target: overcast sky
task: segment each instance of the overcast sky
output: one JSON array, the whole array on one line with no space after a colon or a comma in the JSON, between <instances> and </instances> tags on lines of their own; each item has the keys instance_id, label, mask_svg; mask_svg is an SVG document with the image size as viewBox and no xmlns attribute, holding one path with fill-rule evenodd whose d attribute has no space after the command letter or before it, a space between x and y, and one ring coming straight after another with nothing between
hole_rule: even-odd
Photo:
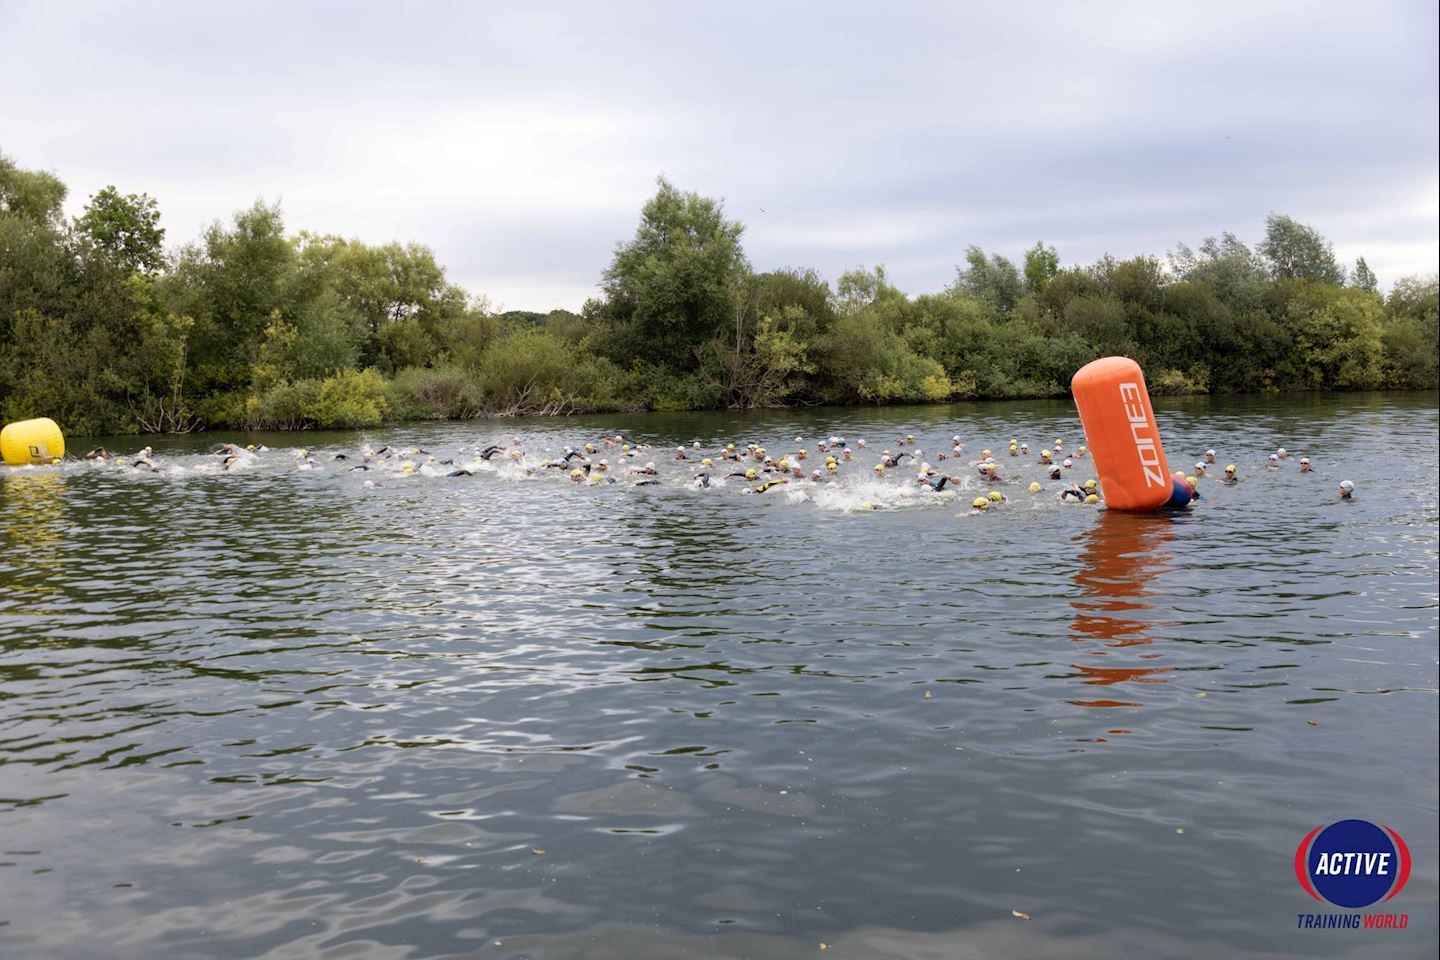
<instances>
[{"instance_id":1,"label":"overcast sky","mask_svg":"<svg viewBox=\"0 0 1440 960\"><path fill-rule=\"evenodd\" d=\"M1064 264L1167 250L1229 229L1253 244L1269 211L1286 213L1320 228L1346 263L1363 254L1386 286L1402 275L1436 272L1440 188L1437 161L1437 2L1048 3L693 3L84 3L0 0L0 149L23 167L52 170L70 186L72 213L105 184L157 198L172 245L259 198L281 201L289 229L429 244L455 281L506 309L576 308L592 293L617 241L630 237L657 175L716 199L746 225L745 248L755 268L815 267L833 281L844 269L883 263L898 286L917 294L947 287L968 244L1016 257L1039 239L1055 245Z\"/></svg>"}]
</instances>

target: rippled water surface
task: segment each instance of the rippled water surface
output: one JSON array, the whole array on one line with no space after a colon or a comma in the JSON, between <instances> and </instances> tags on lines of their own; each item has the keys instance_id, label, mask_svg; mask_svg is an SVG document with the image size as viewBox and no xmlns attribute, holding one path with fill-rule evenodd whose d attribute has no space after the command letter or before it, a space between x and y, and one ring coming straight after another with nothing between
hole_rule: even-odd
<instances>
[{"instance_id":1,"label":"rippled water surface","mask_svg":"<svg viewBox=\"0 0 1440 960\"><path fill-rule=\"evenodd\" d=\"M0 472L0 955L12 960L84 958L796 957L1009 957L1432 956L1437 936L1437 406L1434 394L1161 402L1158 415L1172 465L1189 465L1209 446L1241 470L1237 487L1201 480L1206 499L1188 514L1129 516L1026 492L1040 467L1002 454L1009 441L1081 443L1072 407L1058 403L461 423L346 434L233 437L271 448L237 470L220 471L211 435L155 441L157 474L90 462ZM1386 822L1409 841L1415 873L1392 907L1411 916L1405 932L1296 931L1296 913L1322 910L1295 882L1290 859L1313 826L1350 816ZM739 481L693 490L674 445L758 440L775 453L830 433L869 443L836 490L806 482L747 497ZM930 460L961 434L968 462L984 446L1001 453L1008 503L985 516L967 515L978 480L967 465L959 493L912 494L913 468L870 479L876 452L908 432ZM571 485L564 471L522 468L615 431L654 445L661 485ZM351 469L365 444L419 447L441 458L520 435L522 467L497 459L472 475ZM1264 469L1265 455L1283 444L1292 455L1277 472ZM1335 497L1343 478L1358 484L1353 503Z\"/></svg>"}]
</instances>

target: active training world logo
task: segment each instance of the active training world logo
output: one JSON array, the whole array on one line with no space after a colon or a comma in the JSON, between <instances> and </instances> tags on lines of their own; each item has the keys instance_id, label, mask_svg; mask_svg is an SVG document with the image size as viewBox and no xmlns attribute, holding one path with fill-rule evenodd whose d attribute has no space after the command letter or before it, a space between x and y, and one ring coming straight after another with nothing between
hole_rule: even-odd
<instances>
[{"instance_id":1,"label":"active training world logo","mask_svg":"<svg viewBox=\"0 0 1440 960\"><path fill-rule=\"evenodd\" d=\"M1301 841L1295 852L1294 869L1300 885L1314 899L1340 907L1357 910L1388 901L1398 895L1407 883L1411 867L1410 851L1399 834L1388 826L1352 819L1316 827ZM1408 915L1385 913L1355 914L1301 914L1297 925L1302 928L1339 928L1402 929L1408 926Z\"/></svg>"}]
</instances>

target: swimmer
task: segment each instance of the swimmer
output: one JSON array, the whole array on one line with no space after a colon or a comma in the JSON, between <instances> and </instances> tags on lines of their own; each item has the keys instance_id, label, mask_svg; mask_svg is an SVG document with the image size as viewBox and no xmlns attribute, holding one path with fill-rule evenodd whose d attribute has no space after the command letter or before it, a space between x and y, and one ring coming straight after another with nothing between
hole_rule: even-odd
<instances>
[{"instance_id":1,"label":"swimmer","mask_svg":"<svg viewBox=\"0 0 1440 960\"><path fill-rule=\"evenodd\" d=\"M473 476L471 471L464 468L456 468L445 475L448 477Z\"/></svg>"},{"instance_id":2,"label":"swimmer","mask_svg":"<svg viewBox=\"0 0 1440 960\"><path fill-rule=\"evenodd\" d=\"M1271 454L1267 457L1267 461L1266 465L1267 469L1278 469L1279 465L1279 458L1277 454Z\"/></svg>"},{"instance_id":3,"label":"swimmer","mask_svg":"<svg viewBox=\"0 0 1440 960\"><path fill-rule=\"evenodd\" d=\"M654 462L647 462L644 467L640 472L647 476L659 476Z\"/></svg>"},{"instance_id":4,"label":"swimmer","mask_svg":"<svg viewBox=\"0 0 1440 960\"><path fill-rule=\"evenodd\" d=\"M1354 488L1353 482L1349 480L1343 480L1339 486L1339 494L1341 499L1349 500L1352 499Z\"/></svg>"},{"instance_id":5,"label":"swimmer","mask_svg":"<svg viewBox=\"0 0 1440 960\"><path fill-rule=\"evenodd\" d=\"M686 450L684 446L678 446L676 449L675 460L679 461L683 461L687 459Z\"/></svg>"},{"instance_id":6,"label":"swimmer","mask_svg":"<svg viewBox=\"0 0 1440 960\"><path fill-rule=\"evenodd\" d=\"M585 482L587 476L584 470L580 468L575 468L570 471L569 476L570 481L574 484L579 484Z\"/></svg>"},{"instance_id":7,"label":"swimmer","mask_svg":"<svg viewBox=\"0 0 1440 960\"><path fill-rule=\"evenodd\" d=\"M1197 486L1197 478L1193 476L1186 476L1185 481L1190 493L1192 501L1196 501L1204 499L1203 495L1199 493Z\"/></svg>"},{"instance_id":8,"label":"swimmer","mask_svg":"<svg viewBox=\"0 0 1440 960\"><path fill-rule=\"evenodd\" d=\"M696 474L692 482L694 487L698 489L706 488L710 488L710 475L703 471Z\"/></svg>"},{"instance_id":9,"label":"swimmer","mask_svg":"<svg viewBox=\"0 0 1440 960\"><path fill-rule=\"evenodd\" d=\"M851 449L846 448L842 450L842 458L845 462L849 462L853 460Z\"/></svg>"},{"instance_id":10,"label":"swimmer","mask_svg":"<svg viewBox=\"0 0 1440 960\"><path fill-rule=\"evenodd\" d=\"M1068 469L1072 467L1073 463L1072 459L1068 457L1063 460L1062 465L1063 468Z\"/></svg>"},{"instance_id":11,"label":"swimmer","mask_svg":"<svg viewBox=\"0 0 1440 960\"><path fill-rule=\"evenodd\" d=\"M91 449L82 455L84 459L92 459L111 460L113 456L102 446Z\"/></svg>"},{"instance_id":12,"label":"swimmer","mask_svg":"<svg viewBox=\"0 0 1440 960\"><path fill-rule=\"evenodd\" d=\"M148 461L153 455L153 451L152 447L147 445L138 452L135 456L135 460L144 460Z\"/></svg>"},{"instance_id":13,"label":"swimmer","mask_svg":"<svg viewBox=\"0 0 1440 960\"><path fill-rule=\"evenodd\" d=\"M989 500L985 497L977 497L972 502L972 506L971 515L975 515L985 512L989 507Z\"/></svg>"},{"instance_id":14,"label":"swimmer","mask_svg":"<svg viewBox=\"0 0 1440 960\"><path fill-rule=\"evenodd\" d=\"M1308 457L1302 457L1299 462L1299 468L1300 472L1311 472L1312 470L1311 462Z\"/></svg>"},{"instance_id":15,"label":"swimmer","mask_svg":"<svg viewBox=\"0 0 1440 960\"><path fill-rule=\"evenodd\" d=\"M1001 492L992 490L985 495L992 505L998 505L1004 502L1006 498Z\"/></svg>"},{"instance_id":16,"label":"swimmer","mask_svg":"<svg viewBox=\"0 0 1440 960\"><path fill-rule=\"evenodd\" d=\"M1059 496L1062 502L1067 502L1082 503L1086 495L1082 489L1077 485L1072 485L1062 490Z\"/></svg>"},{"instance_id":17,"label":"swimmer","mask_svg":"<svg viewBox=\"0 0 1440 960\"><path fill-rule=\"evenodd\" d=\"M765 481L753 489L755 493L763 493L777 486L784 485L789 483L789 478L778 478Z\"/></svg>"},{"instance_id":18,"label":"swimmer","mask_svg":"<svg viewBox=\"0 0 1440 960\"><path fill-rule=\"evenodd\" d=\"M339 453L332 456L332 461L338 461L347 460L350 458L345 454Z\"/></svg>"},{"instance_id":19,"label":"swimmer","mask_svg":"<svg viewBox=\"0 0 1440 960\"><path fill-rule=\"evenodd\" d=\"M728 474L726 478L738 478L748 480L753 480L757 478L757 471L753 468L748 468L742 472L736 472Z\"/></svg>"},{"instance_id":20,"label":"swimmer","mask_svg":"<svg viewBox=\"0 0 1440 960\"><path fill-rule=\"evenodd\" d=\"M1234 464L1229 464L1224 469L1224 476L1221 482L1227 486L1237 484L1239 480L1236 474L1236 468Z\"/></svg>"},{"instance_id":21,"label":"swimmer","mask_svg":"<svg viewBox=\"0 0 1440 960\"><path fill-rule=\"evenodd\" d=\"M1049 479L1054 480L1058 480L1062 479L1062 471L1060 467L1054 465L1049 472Z\"/></svg>"},{"instance_id":22,"label":"swimmer","mask_svg":"<svg viewBox=\"0 0 1440 960\"><path fill-rule=\"evenodd\" d=\"M1037 481L1032 481L1028 487L1028 491L1033 494L1041 492L1043 486Z\"/></svg>"},{"instance_id":23,"label":"swimmer","mask_svg":"<svg viewBox=\"0 0 1440 960\"><path fill-rule=\"evenodd\" d=\"M1084 488L1087 494L1097 493L1097 481L1092 478L1085 481Z\"/></svg>"},{"instance_id":24,"label":"swimmer","mask_svg":"<svg viewBox=\"0 0 1440 960\"><path fill-rule=\"evenodd\" d=\"M943 492L947 484L952 483L960 484L959 478L942 475L933 477L929 476L922 476L917 479L917 484L926 487L934 492Z\"/></svg>"},{"instance_id":25,"label":"swimmer","mask_svg":"<svg viewBox=\"0 0 1440 960\"><path fill-rule=\"evenodd\" d=\"M1087 447L1084 445L1080 445L1077 450L1076 456L1080 458L1085 458L1087 455Z\"/></svg>"},{"instance_id":26,"label":"swimmer","mask_svg":"<svg viewBox=\"0 0 1440 960\"><path fill-rule=\"evenodd\" d=\"M1276 454L1277 458L1281 460L1287 459L1288 455L1286 449L1281 447L1277 449Z\"/></svg>"},{"instance_id":27,"label":"swimmer","mask_svg":"<svg viewBox=\"0 0 1440 960\"><path fill-rule=\"evenodd\" d=\"M915 455L907 451L903 451L891 457L889 450L883 451L884 461L884 465L888 468L894 468L900 466L900 461L902 457Z\"/></svg>"},{"instance_id":28,"label":"swimmer","mask_svg":"<svg viewBox=\"0 0 1440 960\"><path fill-rule=\"evenodd\" d=\"M479 455L480 459L487 461L491 460L494 456L505 451L505 447L492 444L481 451Z\"/></svg>"},{"instance_id":29,"label":"swimmer","mask_svg":"<svg viewBox=\"0 0 1440 960\"><path fill-rule=\"evenodd\" d=\"M1216 454L1214 450L1210 449L1205 452L1204 457L1205 464L1216 464Z\"/></svg>"},{"instance_id":30,"label":"swimmer","mask_svg":"<svg viewBox=\"0 0 1440 960\"><path fill-rule=\"evenodd\" d=\"M1040 459L1038 462L1044 465L1050 465L1052 461L1052 455L1048 449L1042 449L1040 452Z\"/></svg>"},{"instance_id":31,"label":"swimmer","mask_svg":"<svg viewBox=\"0 0 1440 960\"><path fill-rule=\"evenodd\" d=\"M1197 462L1194 467L1195 475L1198 477L1202 477L1206 476L1206 464L1203 462Z\"/></svg>"},{"instance_id":32,"label":"swimmer","mask_svg":"<svg viewBox=\"0 0 1440 960\"><path fill-rule=\"evenodd\" d=\"M1030 449L1028 443L1022 443L1020 446L1020 452L1023 454L1028 455Z\"/></svg>"},{"instance_id":33,"label":"swimmer","mask_svg":"<svg viewBox=\"0 0 1440 960\"><path fill-rule=\"evenodd\" d=\"M653 477L643 477L634 483L634 486L640 486L659 485L660 481Z\"/></svg>"},{"instance_id":34,"label":"swimmer","mask_svg":"<svg viewBox=\"0 0 1440 960\"><path fill-rule=\"evenodd\" d=\"M818 470L813 470L810 476L811 481L818 483L823 482L823 474Z\"/></svg>"}]
</instances>

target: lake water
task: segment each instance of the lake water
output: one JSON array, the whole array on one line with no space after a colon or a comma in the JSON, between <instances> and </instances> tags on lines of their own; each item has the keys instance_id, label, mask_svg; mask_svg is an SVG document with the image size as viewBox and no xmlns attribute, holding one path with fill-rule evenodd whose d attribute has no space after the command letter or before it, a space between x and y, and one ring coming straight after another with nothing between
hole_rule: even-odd
<instances>
[{"instance_id":1,"label":"lake water","mask_svg":"<svg viewBox=\"0 0 1440 960\"><path fill-rule=\"evenodd\" d=\"M1423 394L1160 401L1157 415L1172 465L1191 465L1208 446L1239 467L1240 485L1199 481L1206 499L1183 515L1124 515L1025 491L1041 467L1003 454L1011 436L1038 445L1082 443L1072 405L1056 402L410 425L358 433L155 439L157 475L90 462L0 472L0 957L16 960L67 958L852 957L1434 957L1437 927L1437 397ZM1415 863L1408 887L1384 908L1409 915L1404 931L1297 930L1297 913L1341 911L1310 899L1291 869L1296 845L1316 825L1352 817L1386 823L1406 838ZM498 459L469 477L352 470L363 444L420 447L440 457L519 434L529 462L614 432L653 445L662 485L570 485L563 470L530 475ZM757 440L776 453L830 434L869 441L837 490L805 483L746 497L739 482L694 490L674 446ZM909 432L932 461L957 433L967 446L960 492L919 495L909 466L867 481L876 453ZM1000 453L1007 503L978 517L967 506L980 487L968 463L983 446ZM255 462L227 472L205 450L225 438L270 446ZM1279 445L1292 455L1274 472L1263 461ZM1354 501L1337 499L1339 479L1357 483ZM107 441L129 455L144 441ZM317 465L299 470L302 442Z\"/></svg>"}]
</instances>

